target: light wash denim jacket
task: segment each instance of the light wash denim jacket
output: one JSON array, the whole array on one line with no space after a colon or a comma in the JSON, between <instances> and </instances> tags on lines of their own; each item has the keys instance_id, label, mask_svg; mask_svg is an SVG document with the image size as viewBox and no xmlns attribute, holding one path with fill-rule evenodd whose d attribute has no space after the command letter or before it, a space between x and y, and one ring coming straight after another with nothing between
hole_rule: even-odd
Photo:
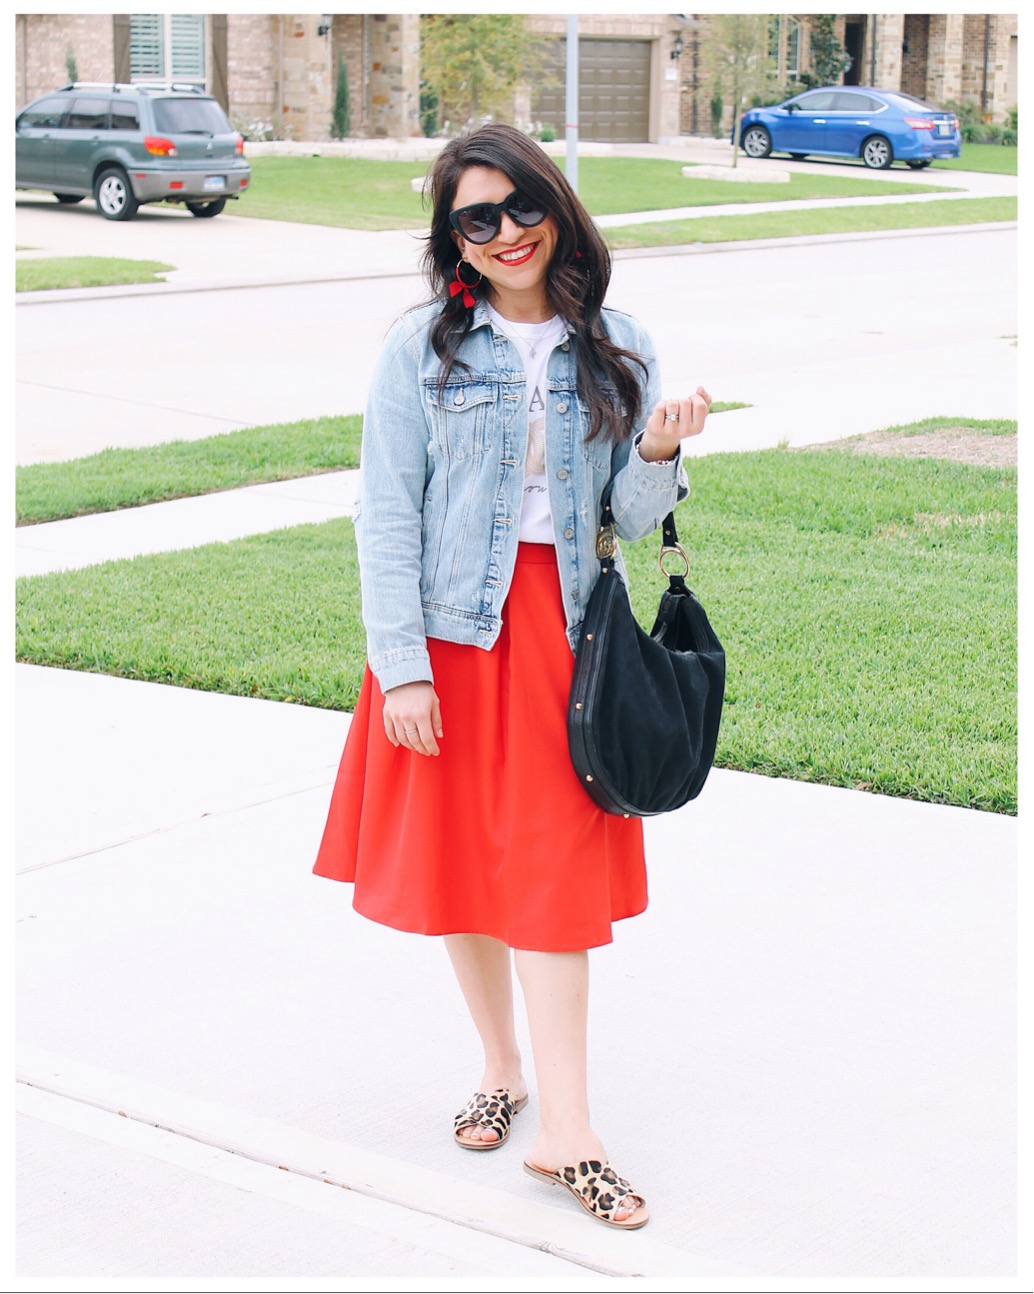
<instances>
[{"instance_id":1,"label":"light wash denim jacket","mask_svg":"<svg viewBox=\"0 0 1034 1294\"><path fill-rule=\"evenodd\" d=\"M448 384L439 392L440 363L428 335L441 306L435 302L406 312L389 331L372 381L363 429L357 537L369 665L383 690L417 680L434 681L425 639L432 637L489 649L497 640L516 558L528 433L525 373L514 345L493 327L484 303L477 302L471 332L464 340ZM613 475L612 511L618 536L632 541L652 532L688 487L680 457L658 464L643 461L634 442L585 441L589 411L576 390L575 339L570 335L551 352L547 369L546 470L568 639L575 650L587 602L599 570L595 547L602 491ZM611 340L648 361L642 380L642 426L660 397L656 360L649 336L631 316L604 308L601 321Z\"/></svg>"}]
</instances>

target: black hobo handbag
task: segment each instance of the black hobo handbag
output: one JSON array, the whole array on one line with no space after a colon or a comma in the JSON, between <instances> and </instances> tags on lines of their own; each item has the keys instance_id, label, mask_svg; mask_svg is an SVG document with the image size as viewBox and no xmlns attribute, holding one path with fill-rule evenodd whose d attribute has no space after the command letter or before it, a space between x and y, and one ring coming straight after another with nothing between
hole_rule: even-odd
<instances>
[{"instance_id":1,"label":"black hobo handbag","mask_svg":"<svg viewBox=\"0 0 1034 1294\"><path fill-rule=\"evenodd\" d=\"M573 765L586 792L605 812L627 816L651 816L676 809L700 794L714 758L725 688L725 653L699 601L685 583L690 563L678 541L673 512L664 519L660 566L668 579L650 635L635 620L624 581L615 564L616 544L608 491L604 496L597 550L602 569L589 600L575 663L568 713L568 739ZM686 565L674 575L668 568L673 559Z\"/></svg>"}]
</instances>

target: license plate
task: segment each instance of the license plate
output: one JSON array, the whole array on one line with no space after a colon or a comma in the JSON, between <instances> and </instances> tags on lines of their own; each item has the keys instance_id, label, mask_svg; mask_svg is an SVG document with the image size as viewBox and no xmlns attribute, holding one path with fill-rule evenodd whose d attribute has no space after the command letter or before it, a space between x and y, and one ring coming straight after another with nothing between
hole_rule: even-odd
<instances>
[{"instance_id":1,"label":"license plate","mask_svg":"<svg viewBox=\"0 0 1034 1294\"><path fill-rule=\"evenodd\" d=\"M937 132L939 136L948 136L952 133L950 125L942 122L937 124Z\"/></svg>"},{"instance_id":2,"label":"license plate","mask_svg":"<svg viewBox=\"0 0 1034 1294\"><path fill-rule=\"evenodd\" d=\"M206 176L204 180L204 188L206 191L217 190L223 190L225 187L225 177L220 174L215 176Z\"/></svg>"}]
</instances>

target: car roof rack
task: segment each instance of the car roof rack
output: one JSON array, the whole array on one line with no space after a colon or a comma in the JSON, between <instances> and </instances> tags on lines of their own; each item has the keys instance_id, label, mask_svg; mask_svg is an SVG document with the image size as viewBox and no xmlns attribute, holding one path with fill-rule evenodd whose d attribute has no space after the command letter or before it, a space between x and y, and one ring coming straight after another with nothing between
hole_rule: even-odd
<instances>
[{"instance_id":1,"label":"car roof rack","mask_svg":"<svg viewBox=\"0 0 1034 1294\"><path fill-rule=\"evenodd\" d=\"M93 90L117 93L164 92L172 91L179 93L184 92L207 96L209 92L196 84L184 82L154 81L142 81L130 83L77 81L61 87L61 91L82 90Z\"/></svg>"},{"instance_id":2,"label":"car roof rack","mask_svg":"<svg viewBox=\"0 0 1034 1294\"><path fill-rule=\"evenodd\" d=\"M162 81L140 81L133 83L132 88L136 90L153 91L169 91L194 93L200 95L207 95L205 88L194 83Z\"/></svg>"}]
</instances>

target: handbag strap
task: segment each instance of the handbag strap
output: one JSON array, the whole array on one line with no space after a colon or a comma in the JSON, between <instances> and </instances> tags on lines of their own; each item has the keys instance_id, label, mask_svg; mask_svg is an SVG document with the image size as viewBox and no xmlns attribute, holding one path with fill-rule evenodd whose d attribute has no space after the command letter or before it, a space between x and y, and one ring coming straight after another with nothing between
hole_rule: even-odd
<instances>
[{"instance_id":1,"label":"handbag strap","mask_svg":"<svg viewBox=\"0 0 1034 1294\"><path fill-rule=\"evenodd\" d=\"M688 556L679 541L673 510L667 514L661 525L662 537L659 562L661 572L671 580L684 579L690 568ZM601 497L601 513L596 545L596 554L601 563L612 558L617 550L617 541L611 505L613 481L609 481ZM664 561L672 555L677 557L684 563L685 569L680 572L673 572L667 569Z\"/></svg>"}]
</instances>

